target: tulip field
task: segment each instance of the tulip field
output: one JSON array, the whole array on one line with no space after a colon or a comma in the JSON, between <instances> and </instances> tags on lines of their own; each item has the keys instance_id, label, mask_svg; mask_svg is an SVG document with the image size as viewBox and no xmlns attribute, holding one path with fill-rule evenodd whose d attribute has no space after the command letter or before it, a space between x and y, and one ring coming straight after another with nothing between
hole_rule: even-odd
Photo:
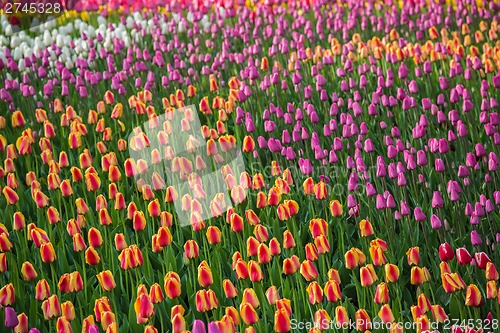
<instances>
[{"instance_id":1,"label":"tulip field","mask_svg":"<svg viewBox=\"0 0 500 333\"><path fill-rule=\"evenodd\" d=\"M500 3L496 0L304 0L194 0L28 1L4 0L0 9L0 332L85 332L260 333L279 332L418 332L487 333L500 331L499 247L500 239ZM47 15L48 4L57 15Z\"/></svg>"}]
</instances>

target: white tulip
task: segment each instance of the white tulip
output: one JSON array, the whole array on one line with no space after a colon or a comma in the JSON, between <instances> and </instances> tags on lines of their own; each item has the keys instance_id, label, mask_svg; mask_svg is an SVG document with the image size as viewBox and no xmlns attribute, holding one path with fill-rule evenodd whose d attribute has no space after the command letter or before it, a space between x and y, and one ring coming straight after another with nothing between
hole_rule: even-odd
<instances>
[{"instance_id":1,"label":"white tulip","mask_svg":"<svg viewBox=\"0 0 500 333\"><path fill-rule=\"evenodd\" d=\"M20 59L18 63L18 67L19 71L24 72L26 68L24 59Z\"/></svg>"},{"instance_id":2,"label":"white tulip","mask_svg":"<svg viewBox=\"0 0 500 333\"><path fill-rule=\"evenodd\" d=\"M4 29L4 32L5 36L12 36L13 34L13 30L11 25L7 25Z\"/></svg>"}]
</instances>

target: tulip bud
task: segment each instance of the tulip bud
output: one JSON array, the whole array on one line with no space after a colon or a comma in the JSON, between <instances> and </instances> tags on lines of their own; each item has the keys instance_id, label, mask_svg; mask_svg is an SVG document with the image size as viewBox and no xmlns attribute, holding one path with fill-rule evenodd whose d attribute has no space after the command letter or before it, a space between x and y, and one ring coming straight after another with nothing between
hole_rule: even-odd
<instances>
[{"instance_id":1,"label":"tulip bud","mask_svg":"<svg viewBox=\"0 0 500 333\"><path fill-rule=\"evenodd\" d=\"M97 274L97 278L100 284L102 289L105 291L110 291L116 287L116 284L112 273L108 270L107 270Z\"/></svg>"},{"instance_id":2,"label":"tulip bud","mask_svg":"<svg viewBox=\"0 0 500 333\"><path fill-rule=\"evenodd\" d=\"M481 306L484 302L481 293L476 285L472 284L467 287L466 293L465 304L467 306L473 307L477 307Z\"/></svg>"},{"instance_id":3,"label":"tulip bud","mask_svg":"<svg viewBox=\"0 0 500 333\"><path fill-rule=\"evenodd\" d=\"M38 275L34 267L33 266L30 262L27 261L22 264L21 272L25 281L30 281L36 278Z\"/></svg>"},{"instance_id":4,"label":"tulip bud","mask_svg":"<svg viewBox=\"0 0 500 333\"><path fill-rule=\"evenodd\" d=\"M43 314L45 319L48 320L54 317L57 317L61 315L61 311L59 301L57 295L52 295L46 300L42 303L42 308Z\"/></svg>"}]
</instances>

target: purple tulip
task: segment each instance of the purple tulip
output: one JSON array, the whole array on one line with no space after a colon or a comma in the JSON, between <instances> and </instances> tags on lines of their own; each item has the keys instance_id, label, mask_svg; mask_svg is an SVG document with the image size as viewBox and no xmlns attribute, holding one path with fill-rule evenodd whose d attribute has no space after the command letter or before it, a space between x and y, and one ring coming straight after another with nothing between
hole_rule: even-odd
<instances>
[{"instance_id":1,"label":"purple tulip","mask_svg":"<svg viewBox=\"0 0 500 333\"><path fill-rule=\"evenodd\" d=\"M203 321L199 320L194 320L193 324L192 333L205 333L207 332L206 327Z\"/></svg>"},{"instance_id":2,"label":"purple tulip","mask_svg":"<svg viewBox=\"0 0 500 333\"><path fill-rule=\"evenodd\" d=\"M420 207L416 207L414 210L414 216L416 221L421 222L426 220L426 216L425 215Z\"/></svg>"},{"instance_id":3,"label":"purple tulip","mask_svg":"<svg viewBox=\"0 0 500 333\"><path fill-rule=\"evenodd\" d=\"M470 235L472 245L475 246L481 245L482 244L482 240L480 236L476 230L473 230Z\"/></svg>"},{"instance_id":4,"label":"purple tulip","mask_svg":"<svg viewBox=\"0 0 500 333\"><path fill-rule=\"evenodd\" d=\"M431 221L431 227L434 229L440 229L442 228L442 224L440 219L434 214L433 214L430 219Z\"/></svg>"},{"instance_id":5,"label":"purple tulip","mask_svg":"<svg viewBox=\"0 0 500 333\"><path fill-rule=\"evenodd\" d=\"M19 323L19 321L17 315L15 311L12 307L6 307L5 310L5 323L4 321L5 327L11 328L15 328Z\"/></svg>"},{"instance_id":6,"label":"purple tulip","mask_svg":"<svg viewBox=\"0 0 500 333\"><path fill-rule=\"evenodd\" d=\"M220 333L220 331L218 327L215 322L210 322L208 325L208 333Z\"/></svg>"}]
</instances>

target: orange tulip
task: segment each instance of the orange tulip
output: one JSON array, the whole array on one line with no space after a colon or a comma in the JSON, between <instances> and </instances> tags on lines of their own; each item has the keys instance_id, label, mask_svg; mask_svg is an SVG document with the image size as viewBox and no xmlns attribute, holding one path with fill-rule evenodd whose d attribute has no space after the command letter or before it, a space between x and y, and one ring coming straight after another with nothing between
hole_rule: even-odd
<instances>
[{"instance_id":1,"label":"orange tulip","mask_svg":"<svg viewBox=\"0 0 500 333\"><path fill-rule=\"evenodd\" d=\"M433 316L436 322L443 323L448 319L448 316L444 310L440 305L433 305L431 308Z\"/></svg>"},{"instance_id":2,"label":"orange tulip","mask_svg":"<svg viewBox=\"0 0 500 333\"><path fill-rule=\"evenodd\" d=\"M279 294L278 290L276 286L270 286L266 291L266 297L269 303L269 304L273 305L281 298Z\"/></svg>"},{"instance_id":3,"label":"orange tulip","mask_svg":"<svg viewBox=\"0 0 500 333\"><path fill-rule=\"evenodd\" d=\"M344 325L349 323L349 317L346 308L342 306L338 306L335 308L335 312L336 322L340 324L340 325Z\"/></svg>"},{"instance_id":4,"label":"orange tulip","mask_svg":"<svg viewBox=\"0 0 500 333\"><path fill-rule=\"evenodd\" d=\"M86 263L93 266L97 265L100 261L100 257L98 253L95 249L94 247L90 246L85 252L85 257Z\"/></svg>"},{"instance_id":5,"label":"orange tulip","mask_svg":"<svg viewBox=\"0 0 500 333\"><path fill-rule=\"evenodd\" d=\"M142 294L137 297L137 298L134 304L134 308L136 315L137 323L139 324L143 324L148 322L149 318L153 315L155 311L154 306L149 297L147 294Z\"/></svg>"},{"instance_id":6,"label":"orange tulip","mask_svg":"<svg viewBox=\"0 0 500 333\"><path fill-rule=\"evenodd\" d=\"M0 305L5 306L3 307L11 305L16 301L15 291L14 287L12 283L8 283L0 289Z\"/></svg>"},{"instance_id":7,"label":"orange tulip","mask_svg":"<svg viewBox=\"0 0 500 333\"><path fill-rule=\"evenodd\" d=\"M226 279L223 282L223 287L226 298L235 298L238 294L238 292L234 285L230 280Z\"/></svg>"},{"instance_id":8,"label":"orange tulip","mask_svg":"<svg viewBox=\"0 0 500 333\"><path fill-rule=\"evenodd\" d=\"M14 331L16 333L28 333L29 327L28 318L26 314L24 313L22 313L18 315L18 319L19 323L18 324L15 328Z\"/></svg>"},{"instance_id":9,"label":"orange tulip","mask_svg":"<svg viewBox=\"0 0 500 333\"><path fill-rule=\"evenodd\" d=\"M278 333L284 333L289 332L291 328L291 324L290 317L288 313L285 309L281 309L276 311L274 317L274 331Z\"/></svg>"},{"instance_id":10,"label":"orange tulip","mask_svg":"<svg viewBox=\"0 0 500 333\"><path fill-rule=\"evenodd\" d=\"M48 320L54 317L57 317L61 315L61 310L59 302L57 295L52 295L46 300L42 303L42 309L44 316L45 319Z\"/></svg>"},{"instance_id":11,"label":"orange tulip","mask_svg":"<svg viewBox=\"0 0 500 333\"><path fill-rule=\"evenodd\" d=\"M42 279L38 281L35 288L35 299L39 300L40 301L45 299L49 297L50 293L50 288L48 282L44 279Z\"/></svg>"},{"instance_id":12,"label":"orange tulip","mask_svg":"<svg viewBox=\"0 0 500 333\"><path fill-rule=\"evenodd\" d=\"M368 237L374 234L373 228L371 224L368 220L367 220L364 219L359 222L359 227L360 233L362 237Z\"/></svg>"},{"instance_id":13,"label":"orange tulip","mask_svg":"<svg viewBox=\"0 0 500 333\"><path fill-rule=\"evenodd\" d=\"M41 258L44 263L51 263L56 260L56 254L53 246L52 243L48 242L48 243L41 244L40 251Z\"/></svg>"},{"instance_id":14,"label":"orange tulip","mask_svg":"<svg viewBox=\"0 0 500 333\"><path fill-rule=\"evenodd\" d=\"M489 280L497 280L499 279L499 275L496 268L494 263L490 262L487 262L485 272L486 278Z\"/></svg>"},{"instance_id":15,"label":"orange tulip","mask_svg":"<svg viewBox=\"0 0 500 333\"><path fill-rule=\"evenodd\" d=\"M285 231L283 234L283 247L286 249L290 249L295 247L295 242L294 238L292 234L289 230L285 230Z\"/></svg>"},{"instance_id":16,"label":"orange tulip","mask_svg":"<svg viewBox=\"0 0 500 333\"><path fill-rule=\"evenodd\" d=\"M314 194L314 188L315 186L314 181L312 177L308 177L303 183L303 189L305 194Z\"/></svg>"},{"instance_id":17,"label":"orange tulip","mask_svg":"<svg viewBox=\"0 0 500 333\"><path fill-rule=\"evenodd\" d=\"M399 278L400 273L399 268L399 267L393 264L386 264L385 267L385 280L387 283L391 283L396 282Z\"/></svg>"},{"instance_id":18,"label":"orange tulip","mask_svg":"<svg viewBox=\"0 0 500 333\"><path fill-rule=\"evenodd\" d=\"M116 284L112 273L108 270L100 272L96 275L101 287L104 291L110 291L116 287Z\"/></svg>"},{"instance_id":19,"label":"orange tulip","mask_svg":"<svg viewBox=\"0 0 500 333\"><path fill-rule=\"evenodd\" d=\"M309 295L309 302L314 305L314 304L321 303L323 299L323 291L320 285L315 281L314 281L309 284L309 285L306 289L306 290Z\"/></svg>"},{"instance_id":20,"label":"orange tulip","mask_svg":"<svg viewBox=\"0 0 500 333\"><path fill-rule=\"evenodd\" d=\"M486 294L487 294L486 298L489 299L493 299L497 298L498 294L496 282L497 281L491 280L487 282L486 289Z\"/></svg>"},{"instance_id":21,"label":"orange tulip","mask_svg":"<svg viewBox=\"0 0 500 333\"><path fill-rule=\"evenodd\" d=\"M161 287L158 283L154 283L150 288L149 296L152 303L155 304L160 303L164 300L164 296Z\"/></svg>"},{"instance_id":22,"label":"orange tulip","mask_svg":"<svg viewBox=\"0 0 500 333\"><path fill-rule=\"evenodd\" d=\"M266 264L270 262L272 258L272 254L270 249L269 248L266 244L263 243L259 245L257 249L258 263L262 264ZM279 245L280 244L276 245L279 246Z\"/></svg>"},{"instance_id":23,"label":"orange tulip","mask_svg":"<svg viewBox=\"0 0 500 333\"><path fill-rule=\"evenodd\" d=\"M206 260L202 261L198 267L198 282L202 287L206 287L210 286L213 282L212 272L207 262L205 261Z\"/></svg>"},{"instance_id":24,"label":"orange tulip","mask_svg":"<svg viewBox=\"0 0 500 333\"><path fill-rule=\"evenodd\" d=\"M314 191L316 199L321 200L328 198L328 191L326 185L323 181L319 181L314 187Z\"/></svg>"},{"instance_id":25,"label":"orange tulip","mask_svg":"<svg viewBox=\"0 0 500 333\"><path fill-rule=\"evenodd\" d=\"M146 227L146 219L143 212L141 211L135 211L133 215L133 229L136 231L141 231L145 229Z\"/></svg>"},{"instance_id":26,"label":"orange tulip","mask_svg":"<svg viewBox=\"0 0 500 333\"><path fill-rule=\"evenodd\" d=\"M75 311L74 306L71 301L67 301L61 304L61 310L62 316L66 318L69 321L71 321L75 319Z\"/></svg>"},{"instance_id":27,"label":"orange tulip","mask_svg":"<svg viewBox=\"0 0 500 333\"><path fill-rule=\"evenodd\" d=\"M247 135L247 136L244 137L242 147L242 151L246 153L248 153L254 151L255 147L255 143L252 137Z\"/></svg>"},{"instance_id":28,"label":"orange tulip","mask_svg":"<svg viewBox=\"0 0 500 333\"><path fill-rule=\"evenodd\" d=\"M243 321L246 325L252 325L258 322L259 320L257 313L254 308L250 303L241 303L240 308L240 315Z\"/></svg>"},{"instance_id":29,"label":"orange tulip","mask_svg":"<svg viewBox=\"0 0 500 333\"><path fill-rule=\"evenodd\" d=\"M22 264L21 272L24 280L26 281L30 281L36 278L38 275L35 269L31 263L27 261Z\"/></svg>"},{"instance_id":30,"label":"orange tulip","mask_svg":"<svg viewBox=\"0 0 500 333\"><path fill-rule=\"evenodd\" d=\"M473 307L477 307L481 306L484 302L481 293L476 285L472 284L467 287L466 294L465 305L468 306Z\"/></svg>"},{"instance_id":31,"label":"orange tulip","mask_svg":"<svg viewBox=\"0 0 500 333\"><path fill-rule=\"evenodd\" d=\"M330 211L333 217L338 217L342 216L343 212L343 208L339 201L337 200L332 200L330 203Z\"/></svg>"},{"instance_id":32,"label":"orange tulip","mask_svg":"<svg viewBox=\"0 0 500 333\"><path fill-rule=\"evenodd\" d=\"M413 266L411 270L410 277L411 284L416 285L420 285L426 282L425 274L424 269L416 266Z\"/></svg>"},{"instance_id":33,"label":"orange tulip","mask_svg":"<svg viewBox=\"0 0 500 333\"><path fill-rule=\"evenodd\" d=\"M355 314L356 326L356 330L364 332L365 331L371 329L371 319L367 312L363 309L359 309Z\"/></svg>"},{"instance_id":34,"label":"orange tulip","mask_svg":"<svg viewBox=\"0 0 500 333\"><path fill-rule=\"evenodd\" d=\"M385 323L390 323L394 322L395 319L389 304L384 304L380 309L378 313L378 317Z\"/></svg>"},{"instance_id":35,"label":"orange tulip","mask_svg":"<svg viewBox=\"0 0 500 333\"><path fill-rule=\"evenodd\" d=\"M264 276L261 268L258 262L254 261L255 260L250 260L248 263L248 267L249 277L252 282L258 282L262 280Z\"/></svg>"},{"instance_id":36,"label":"orange tulip","mask_svg":"<svg viewBox=\"0 0 500 333\"><path fill-rule=\"evenodd\" d=\"M93 227L89 229L88 236L89 245L93 247L99 247L103 244L103 240L101 234L99 230Z\"/></svg>"},{"instance_id":37,"label":"orange tulip","mask_svg":"<svg viewBox=\"0 0 500 333\"><path fill-rule=\"evenodd\" d=\"M408 263L408 265L417 265L421 262L420 261L419 247L412 247L406 252Z\"/></svg>"},{"instance_id":38,"label":"orange tulip","mask_svg":"<svg viewBox=\"0 0 500 333\"><path fill-rule=\"evenodd\" d=\"M222 234L219 228L215 226L209 226L207 229L206 236L209 244L213 244L212 245L220 243L222 240Z\"/></svg>"},{"instance_id":39,"label":"orange tulip","mask_svg":"<svg viewBox=\"0 0 500 333\"><path fill-rule=\"evenodd\" d=\"M171 299L174 299L180 296L181 292L181 289L180 278L178 274L174 272L170 272L165 275L164 282L164 287L166 296Z\"/></svg>"},{"instance_id":40,"label":"orange tulip","mask_svg":"<svg viewBox=\"0 0 500 333\"><path fill-rule=\"evenodd\" d=\"M382 282L383 283L381 283L377 285L375 294L374 298L374 302L378 304L384 304L389 303L390 298L389 297L389 292L388 288L386 284Z\"/></svg>"},{"instance_id":41,"label":"orange tulip","mask_svg":"<svg viewBox=\"0 0 500 333\"><path fill-rule=\"evenodd\" d=\"M59 280L58 286L60 290L64 293L75 292L81 291L83 288L83 281L79 272L77 271L70 273L66 273L61 276Z\"/></svg>"},{"instance_id":42,"label":"orange tulip","mask_svg":"<svg viewBox=\"0 0 500 333\"><path fill-rule=\"evenodd\" d=\"M304 260L301 265L300 268L300 272L302 276L307 280L305 281L310 281L316 279L318 276L318 272L316 268L312 262L308 260Z\"/></svg>"},{"instance_id":43,"label":"orange tulip","mask_svg":"<svg viewBox=\"0 0 500 333\"><path fill-rule=\"evenodd\" d=\"M260 303L259 299L256 294L255 290L251 288L246 288L243 292L242 299L242 303L247 303L251 304L253 308L258 309L256 308L260 307Z\"/></svg>"},{"instance_id":44,"label":"orange tulip","mask_svg":"<svg viewBox=\"0 0 500 333\"><path fill-rule=\"evenodd\" d=\"M3 193L8 205L13 205L17 203L19 199L19 197L15 191L10 187L9 186L5 186L4 188L3 186L2 193Z\"/></svg>"},{"instance_id":45,"label":"orange tulip","mask_svg":"<svg viewBox=\"0 0 500 333\"><path fill-rule=\"evenodd\" d=\"M369 264L360 268L360 281L362 286L364 287L371 286L374 282L378 280L378 278L374 270L373 265Z\"/></svg>"}]
</instances>

